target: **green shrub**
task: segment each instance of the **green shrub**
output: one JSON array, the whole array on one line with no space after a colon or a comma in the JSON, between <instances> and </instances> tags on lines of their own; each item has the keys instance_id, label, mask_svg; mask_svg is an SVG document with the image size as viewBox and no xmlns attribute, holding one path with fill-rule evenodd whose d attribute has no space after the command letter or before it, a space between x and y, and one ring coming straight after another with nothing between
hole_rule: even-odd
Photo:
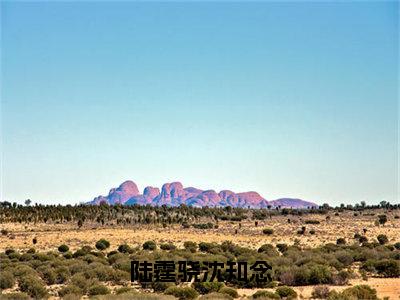
<instances>
[{"instance_id":1,"label":"green shrub","mask_svg":"<svg viewBox=\"0 0 400 300\"><path fill-rule=\"evenodd\" d=\"M88 294L93 296L94 295L105 295L110 294L110 290L105 286L101 284L96 284L89 287L88 292Z\"/></svg>"},{"instance_id":2,"label":"green shrub","mask_svg":"<svg viewBox=\"0 0 400 300\"><path fill-rule=\"evenodd\" d=\"M174 244L170 243L165 243L160 245L160 249L165 250L175 250L176 248L176 246Z\"/></svg>"},{"instance_id":3,"label":"green shrub","mask_svg":"<svg viewBox=\"0 0 400 300\"><path fill-rule=\"evenodd\" d=\"M287 286L281 286L277 288L275 292L276 292L277 296L278 294L281 298L292 299L296 299L297 297L297 293L291 288Z\"/></svg>"},{"instance_id":4,"label":"green shrub","mask_svg":"<svg viewBox=\"0 0 400 300\"><path fill-rule=\"evenodd\" d=\"M82 289L75 285L71 284L66 286L65 286L59 290L58 294L60 297L64 297L65 295L72 294L77 295L81 295L83 294Z\"/></svg>"},{"instance_id":5,"label":"green shrub","mask_svg":"<svg viewBox=\"0 0 400 300\"><path fill-rule=\"evenodd\" d=\"M45 282L46 284L51 285L56 283L57 276L53 268L49 268L51 267L44 265L37 268L37 270L41 277Z\"/></svg>"},{"instance_id":6,"label":"green shrub","mask_svg":"<svg viewBox=\"0 0 400 300\"><path fill-rule=\"evenodd\" d=\"M397 261L392 259L382 259L384 260L377 261L374 265L374 267L379 275L381 275L385 277L400 277L400 262Z\"/></svg>"},{"instance_id":7,"label":"green shrub","mask_svg":"<svg viewBox=\"0 0 400 300\"><path fill-rule=\"evenodd\" d=\"M163 292L167 289L171 287L175 286L175 284L171 282L159 282L155 281L157 282L152 282L151 287L153 288L154 292Z\"/></svg>"},{"instance_id":8,"label":"green shrub","mask_svg":"<svg viewBox=\"0 0 400 300\"><path fill-rule=\"evenodd\" d=\"M64 253L69 251L69 247L67 245L63 244L59 246L58 249L59 252Z\"/></svg>"},{"instance_id":9,"label":"green shrub","mask_svg":"<svg viewBox=\"0 0 400 300\"><path fill-rule=\"evenodd\" d=\"M39 278L36 277L31 275L25 275L20 278L19 282L19 286L21 291L26 293L33 298L38 298L40 299L45 298L48 296L47 291L45 287Z\"/></svg>"},{"instance_id":10,"label":"green shrub","mask_svg":"<svg viewBox=\"0 0 400 300\"><path fill-rule=\"evenodd\" d=\"M135 290L129 287L123 287L116 289L115 292L117 295L128 293L135 293Z\"/></svg>"},{"instance_id":11,"label":"green shrub","mask_svg":"<svg viewBox=\"0 0 400 300\"><path fill-rule=\"evenodd\" d=\"M199 296L198 292L194 289L190 287L178 287L172 286L174 287L169 287L165 292L166 295L171 295L181 300L189 300L197 298Z\"/></svg>"},{"instance_id":12,"label":"green shrub","mask_svg":"<svg viewBox=\"0 0 400 300\"><path fill-rule=\"evenodd\" d=\"M336 242L337 245L345 245L346 244L346 240L343 238L338 238Z\"/></svg>"},{"instance_id":13,"label":"green shrub","mask_svg":"<svg viewBox=\"0 0 400 300\"><path fill-rule=\"evenodd\" d=\"M202 296L197 299L199 300L231 300L234 298L230 296L230 295L222 293L216 292L214 292L209 294L203 295Z\"/></svg>"},{"instance_id":14,"label":"green shrub","mask_svg":"<svg viewBox=\"0 0 400 300\"><path fill-rule=\"evenodd\" d=\"M280 299L280 297L279 295L269 291L265 290L261 290L256 292L252 295L253 300L254 299L262 298L265 299Z\"/></svg>"},{"instance_id":15,"label":"green shrub","mask_svg":"<svg viewBox=\"0 0 400 300\"><path fill-rule=\"evenodd\" d=\"M217 292L224 294L226 294L232 297L233 298L238 298L239 296L239 295L236 289L229 287L223 287Z\"/></svg>"},{"instance_id":16,"label":"green shrub","mask_svg":"<svg viewBox=\"0 0 400 300\"><path fill-rule=\"evenodd\" d=\"M341 294L346 299L354 299L373 300L378 300L377 294L376 290L367 285L356 285L356 286L345 289Z\"/></svg>"},{"instance_id":17,"label":"green shrub","mask_svg":"<svg viewBox=\"0 0 400 300\"><path fill-rule=\"evenodd\" d=\"M314 284L326 284L331 282L332 278L332 274L329 268L325 265L315 265L310 268L309 281L309 283Z\"/></svg>"},{"instance_id":18,"label":"green shrub","mask_svg":"<svg viewBox=\"0 0 400 300\"><path fill-rule=\"evenodd\" d=\"M262 253L266 254L270 256L278 256L279 254L273 245L269 244L264 244L258 249L258 253Z\"/></svg>"},{"instance_id":19,"label":"green shrub","mask_svg":"<svg viewBox=\"0 0 400 300\"><path fill-rule=\"evenodd\" d=\"M213 292L218 292L224 285L223 283L219 282L197 282L193 283L193 288L201 294L207 294Z\"/></svg>"},{"instance_id":20,"label":"green shrub","mask_svg":"<svg viewBox=\"0 0 400 300\"><path fill-rule=\"evenodd\" d=\"M394 247L398 250L400 250L400 242L396 242L394 245Z\"/></svg>"},{"instance_id":21,"label":"green shrub","mask_svg":"<svg viewBox=\"0 0 400 300\"><path fill-rule=\"evenodd\" d=\"M305 220L305 224L320 224L320 221L318 220Z\"/></svg>"},{"instance_id":22,"label":"green shrub","mask_svg":"<svg viewBox=\"0 0 400 300\"><path fill-rule=\"evenodd\" d=\"M127 244L123 244L118 247L118 251L121 253L130 253L132 252L132 248Z\"/></svg>"},{"instance_id":23,"label":"green shrub","mask_svg":"<svg viewBox=\"0 0 400 300\"><path fill-rule=\"evenodd\" d=\"M327 299L329 297L329 293L330 293L329 287L325 286L317 286L313 288L312 294L312 298L317 299Z\"/></svg>"},{"instance_id":24,"label":"green shrub","mask_svg":"<svg viewBox=\"0 0 400 300\"><path fill-rule=\"evenodd\" d=\"M283 243L279 243L281 244L277 244L276 246L279 252L283 253L287 251L288 249L288 245Z\"/></svg>"},{"instance_id":25,"label":"green shrub","mask_svg":"<svg viewBox=\"0 0 400 300\"><path fill-rule=\"evenodd\" d=\"M156 243L153 241L146 241L143 245L143 249L146 250L156 250Z\"/></svg>"},{"instance_id":26,"label":"green shrub","mask_svg":"<svg viewBox=\"0 0 400 300\"><path fill-rule=\"evenodd\" d=\"M384 225L387 221L387 216L385 215L378 215L378 223L382 225Z\"/></svg>"},{"instance_id":27,"label":"green shrub","mask_svg":"<svg viewBox=\"0 0 400 300\"><path fill-rule=\"evenodd\" d=\"M194 242L190 241L186 241L185 243L184 241L184 245L183 243L185 249L193 253L195 253L197 249L197 244Z\"/></svg>"},{"instance_id":28,"label":"green shrub","mask_svg":"<svg viewBox=\"0 0 400 300\"><path fill-rule=\"evenodd\" d=\"M13 292L15 293L0 294L0 300L29 300L31 299L28 294L20 292Z\"/></svg>"},{"instance_id":29,"label":"green shrub","mask_svg":"<svg viewBox=\"0 0 400 300\"><path fill-rule=\"evenodd\" d=\"M15 283L15 279L13 274L11 272L7 271L1 271L0 274L0 290L5 289L11 288L13 287Z\"/></svg>"},{"instance_id":30,"label":"green shrub","mask_svg":"<svg viewBox=\"0 0 400 300\"><path fill-rule=\"evenodd\" d=\"M272 235L274 232L274 230L270 228L266 228L262 230L263 234L268 235Z\"/></svg>"},{"instance_id":31,"label":"green shrub","mask_svg":"<svg viewBox=\"0 0 400 300\"><path fill-rule=\"evenodd\" d=\"M108 241L104 239L101 239L96 242L95 247L99 250L104 250L110 247L110 245L109 241Z\"/></svg>"},{"instance_id":32,"label":"green shrub","mask_svg":"<svg viewBox=\"0 0 400 300\"><path fill-rule=\"evenodd\" d=\"M387 236L383 234L379 234L377 237L378 242L382 245L387 244L389 240L388 240Z\"/></svg>"}]
</instances>

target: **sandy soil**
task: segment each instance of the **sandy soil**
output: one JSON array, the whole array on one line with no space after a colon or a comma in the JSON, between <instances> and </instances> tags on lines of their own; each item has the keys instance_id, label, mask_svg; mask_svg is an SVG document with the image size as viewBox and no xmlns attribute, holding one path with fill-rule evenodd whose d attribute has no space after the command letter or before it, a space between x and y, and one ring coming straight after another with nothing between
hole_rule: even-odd
<instances>
[{"instance_id":1,"label":"sandy soil","mask_svg":"<svg viewBox=\"0 0 400 300\"><path fill-rule=\"evenodd\" d=\"M101 227L97 224L86 224L79 230L75 224L24 224L6 223L0 224L0 229L7 229L10 233L6 236L0 236L0 251L7 248L26 249L32 247L32 241L35 236L38 242L35 247L42 250L50 250L55 249L61 244L65 243L73 250L84 245L93 245L99 238L105 238L111 242L111 248L115 248L122 243L127 243L131 245L139 245L148 240L154 240L158 242L172 242L180 246L184 241L207 242L220 242L228 240L244 246L256 248L265 243L285 243L292 244L295 240L299 240L300 244L312 247L330 242L335 243L338 237L343 237L352 242L355 232L362 233L363 229L367 229L366 236L370 239L375 239L378 234L386 234L391 242L400 242L400 219L395 219L389 215L389 221L383 226L375 226L376 216L360 216L354 217L350 211L339 216L330 215L330 220L326 220L325 216L288 217L280 216L258 222L257 228L253 221L243 221L240 229L237 222L219 221L219 229L203 230L190 228L185 229L178 225L165 228L150 226L132 226L128 227L114 226ZM267 227L273 229L275 233L269 236L262 234L262 229ZM306 226L307 230L305 235L297 235L297 230L302 226ZM304 223L308 219L319 220L321 224L313 225ZM314 235L309 234L310 229L317 231ZM291 218L291 224L286 220ZM234 234L237 228L238 233Z\"/></svg>"}]
</instances>

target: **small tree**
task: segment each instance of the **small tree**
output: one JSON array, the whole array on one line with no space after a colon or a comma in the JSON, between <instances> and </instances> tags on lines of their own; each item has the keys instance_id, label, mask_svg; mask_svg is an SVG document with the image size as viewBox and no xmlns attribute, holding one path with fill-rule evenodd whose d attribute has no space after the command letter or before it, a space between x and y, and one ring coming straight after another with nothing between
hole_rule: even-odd
<instances>
[{"instance_id":1,"label":"small tree","mask_svg":"<svg viewBox=\"0 0 400 300\"><path fill-rule=\"evenodd\" d=\"M388 239L386 235L382 234L379 234L377 237L378 242L382 245L386 244L387 242L388 244Z\"/></svg>"},{"instance_id":2,"label":"small tree","mask_svg":"<svg viewBox=\"0 0 400 300\"><path fill-rule=\"evenodd\" d=\"M64 253L69 251L69 247L67 245L63 244L59 246L58 249L59 252Z\"/></svg>"},{"instance_id":3,"label":"small tree","mask_svg":"<svg viewBox=\"0 0 400 300\"><path fill-rule=\"evenodd\" d=\"M96 242L95 247L99 250L104 250L108 248L109 246L110 248L110 242L104 239L101 239Z\"/></svg>"},{"instance_id":4,"label":"small tree","mask_svg":"<svg viewBox=\"0 0 400 300\"><path fill-rule=\"evenodd\" d=\"M387 216L385 215L380 215L379 214L378 219L379 224L383 225L384 227L384 225L387 221Z\"/></svg>"}]
</instances>

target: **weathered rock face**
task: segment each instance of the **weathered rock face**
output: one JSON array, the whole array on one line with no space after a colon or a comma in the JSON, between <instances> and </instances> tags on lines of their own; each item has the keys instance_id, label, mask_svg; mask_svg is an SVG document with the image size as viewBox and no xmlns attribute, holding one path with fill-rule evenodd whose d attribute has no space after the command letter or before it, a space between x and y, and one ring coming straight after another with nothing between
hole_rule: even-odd
<instances>
[{"instance_id":1,"label":"weathered rock face","mask_svg":"<svg viewBox=\"0 0 400 300\"><path fill-rule=\"evenodd\" d=\"M115 188L111 189L108 196L106 197L109 204L123 204L128 200L133 197L139 195L139 191L136 184L132 181L124 181L119 187L115 189Z\"/></svg>"},{"instance_id":2,"label":"weathered rock face","mask_svg":"<svg viewBox=\"0 0 400 300\"><path fill-rule=\"evenodd\" d=\"M181 182L165 183L162 187L160 192L159 188L149 186L145 188L141 196L135 183L131 181L126 181L117 188L111 189L108 196L99 196L93 199L89 204L100 204L104 203L108 204L143 205L152 205L159 206L161 205L176 206L183 204L200 207L207 206L211 207L222 206L259 208L274 207L279 206L283 207L304 208L318 206L314 203L298 199L284 198L272 201L268 201L255 191L240 193L235 193L229 190L223 190L218 193L213 190L203 190L192 187L184 188Z\"/></svg>"}]
</instances>

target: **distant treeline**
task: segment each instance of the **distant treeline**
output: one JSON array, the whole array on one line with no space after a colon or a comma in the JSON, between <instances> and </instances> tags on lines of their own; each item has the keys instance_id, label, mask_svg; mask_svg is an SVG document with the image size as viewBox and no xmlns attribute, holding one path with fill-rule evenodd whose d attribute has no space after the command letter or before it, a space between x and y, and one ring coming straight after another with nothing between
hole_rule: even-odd
<instances>
[{"instance_id":1,"label":"distant treeline","mask_svg":"<svg viewBox=\"0 0 400 300\"><path fill-rule=\"evenodd\" d=\"M295 215L299 216L313 214L326 214L330 211L334 211L338 213L345 211L352 211L356 214L364 211L373 209L398 210L400 205L382 201L380 205L368 206L364 203L354 205L341 205L337 207L330 207L327 203L317 208L301 209L282 208L252 209L225 207L193 207L182 205L177 207L159 206L143 206L135 205L131 206L117 205L88 205L84 204L76 205L42 205L38 204L32 205L28 199L25 206L5 201L0 203L0 223L10 222L25 223L30 223L49 222L54 223L77 222L77 226L81 227L85 222L98 223L101 225L114 224L122 225L135 224L162 224L165 226L169 224L181 224L184 226L205 218L210 219L215 222L224 221L261 220L281 215Z\"/></svg>"}]
</instances>

